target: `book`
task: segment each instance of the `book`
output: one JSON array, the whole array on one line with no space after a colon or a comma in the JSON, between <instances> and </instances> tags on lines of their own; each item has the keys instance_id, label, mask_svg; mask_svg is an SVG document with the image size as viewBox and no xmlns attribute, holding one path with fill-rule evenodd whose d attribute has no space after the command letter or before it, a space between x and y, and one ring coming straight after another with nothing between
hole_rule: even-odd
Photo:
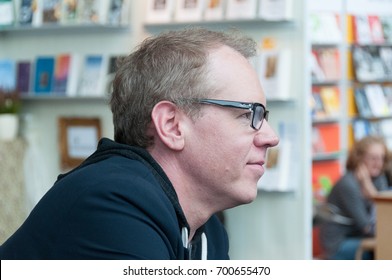
<instances>
[{"instance_id":1,"label":"book","mask_svg":"<svg viewBox=\"0 0 392 280\"><path fill-rule=\"evenodd\" d=\"M372 116L372 112L366 95L364 89L365 88L356 88L354 92L355 97L355 101L357 109L358 112L361 117L370 117Z\"/></svg>"},{"instance_id":2,"label":"book","mask_svg":"<svg viewBox=\"0 0 392 280\"><path fill-rule=\"evenodd\" d=\"M383 63L379 53L379 46L354 46L352 52L354 68L354 72L356 80L360 82L368 82L372 81L383 80L386 75Z\"/></svg>"},{"instance_id":3,"label":"book","mask_svg":"<svg viewBox=\"0 0 392 280\"><path fill-rule=\"evenodd\" d=\"M312 74L312 78L313 82L331 82L339 80L341 75L340 56L339 50L334 47L321 47L319 48L313 48L312 51L311 64Z\"/></svg>"},{"instance_id":4,"label":"book","mask_svg":"<svg viewBox=\"0 0 392 280\"><path fill-rule=\"evenodd\" d=\"M371 129L372 131L371 125L369 121L364 119L354 119L352 123L353 132L354 136L354 140L357 141L368 135L372 134Z\"/></svg>"},{"instance_id":5,"label":"book","mask_svg":"<svg viewBox=\"0 0 392 280\"><path fill-rule=\"evenodd\" d=\"M335 184L342 174L341 167L339 160L329 160L327 161L314 161L312 164L312 182L313 198L317 201L324 202L327 196L334 184Z\"/></svg>"},{"instance_id":6,"label":"book","mask_svg":"<svg viewBox=\"0 0 392 280\"><path fill-rule=\"evenodd\" d=\"M352 16L353 22L354 39L356 43L361 44L368 44L372 43L372 35L369 22L369 19L367 15L354 15L356 16Z\"/></svg>"},{"instance_id":7,"label":"book","mask_svg":"<svg viewBox=\"0 0 392 280\"><path fill-rule=\"evenodd\" d=\"M0 27L2 26L6 26L11 25L13 24L15 20L14 11L13 1L11 0L0 0Z\"/></svg>"},{"instance_id":8,"label":"book","mask_svg":"<svg viewBox=\"0 0 392 280\"><path fill-rule=\"evenodd\" d=\"M32 24L33 16L33 0L21 0L19 9L18 14L18 22L22 25L30 25Z\"/></svg>"},{"instance_id":9,"label":"book","mask_svg":"<svg viewBox=\"0 0 392 280\"><path fill-rule=\"evenodd\" d=\"M265 169L265 173L259 180L257 184L258 189L266 191L286 192L295 191L298 187L299 183L298 170L299 165L296 162L298 155L298 149L295 149L299 140L296 132L298 128L296 123L288 122L280 122L278 126L280 141L278 145L274 147L270 147L267 151Z\"/></svg>"},{"instance_id":10,"label":"book","mask_svg":"<svg viewBox=\"0 0 392 280\"><path fill-rule=\"evenodd\" d=\"M20 95L28 95L31 89L31 81L32 69L32 65L31 61L18 61L17 63L16 82L16 86L17 90L22 94Z\"/></svg>"},{"instance_id":11,"label":"book","mask_svg":"<svg viewBox=\"0 0 392 280\"><path fill-rule=\"evenodd\" d=\"M204 16L202 17L206 20L222 20L224 15L224 1L222 0L205 0Z\"/></svg>"},{"instance_id":12,"label":"book","mask_svg":"<svg viewBox=\"0 0 392 280\"><path fill-rule=\"evenodd\" d=\"M364 91L366 95L372 115L373 116L379 117L381 116L385 116L389 114L389 109L385 97L384 93L380 84L370 84L364 86Z\"/></svg>"},{"instance_id":13,"label":"book","mask_svg":"<svg viewBox=\"0 0 392 280\"><path fill-rule=\"evenodd\" d=\"M383 34L385 42L392 43L392 16L381 16L380 19L382 26Z\"/></svg>"},{"instance_id":14,"label":"book","mask_svg":"<svg viewBox=\"0 0 392 280\"><path fill-rule=\"evenodd\" d=\"M128 6L129 1L125 0L110 0L107 17L107 24L114 25L119 25L123 24L128 20L123 17L127 16L125 13L127 12Z\"/></svg>"},{"instance_id":15,"label":"book","mask_svg":"<svg viewBox=\"0 0 392 280\"><path fill-rule=\"evenodd\" d=\"M43 0L33 0L32 5L32 25L35 26L41 26L43 22Z\"/></svg>"},{"instance_id":16,"label":"book","mask_svg":"<svg viewBox=\"0 0 392 280\"><path fill-rule=\"evenodd\" d=\"M312 119L315 120L321 120L325 118L327 116L325 110L324 106L323 101L320 95L320 88L316 87L312 87L312 93L310 101L311 105L311 111Z\"/></svg>"},{"instance_id":17,"label":"book","mask_svg":"<svg viewBox=\"0 0 392 280\"><path fill-rule=\"evenodd\" d=\"M381 46L383 47L379 47L379 54L382 64L384 67L384 79L391 81L392 79L392 47L390 46Z\"/></svg>"},{"instance_id":18,"label":"book","mask_svg":"<svg viewBox=\"0 0 392 280\"><path fill-rule=\"evenodd\" d=\"M340 115L340 104L339 89L336 87L321 87L320 90L320 96L322 100L324 109L326 113L329 117L336 117Z\"/></svg>"},{"instance_id":19,"label":"book","mask_svg":"<svg viewBox=\"0 0 392 280\"><path fill-rule=\"evenodd\" d=\"M263 48L258 56L258 63L257 67L260 80L262 86L266 97L269 100L286 100L291 97L290 90L290 77L291 57L291 53L289 49L276 49L278 48L267 49Z\"/></svg>"},{"instance_id":20,"label":"book","mask_svg":"<svg viewBox=\"0 0 392 280\"><path fill-rule=\"evenodd\" d=\"M106 78L106 82L105 93L111 93L113 89L113 81L120 62L126 57L123 55L113 55L109 57L108 62L108 68Z\"/></svg>"},{"instance_id":21,"label":"book","mask_svg":"<svg viewBox=\"0 0 392 280\"><path fill-rule=\"evenodd\" d=\"M383 86L383 91L387 105L389 109L389 113L390 111L392 114L392 86Z\"/></svg>"},{"instance_id":22,"label":"book","mask_svg":"<svg viewBox=\"0 0 392 280\"><path fill-rule=\"evenodd\" d=\"M259 3L258 16L263 19L268 20L274 21L283 20L288 20L292 19L293 15L293 0L259 0Z\"/></svg>"},{"instance_id":23,"label":"book","mask_svg":"<svg viewBox=\"0 0 392 280\"><path fill-rule=\"evenodd\" d=\"M105 66L106 61L103 55L86 55L82 63L81 76L79 86L78 94L82 96L103 96L105 88L104 89L106 67Z\"/></svg>"},{"instance_id":24,"label":"book","mask_svg":"<svg viewBox=\"0 0 392 280\"><path fill-rule=\"evenodd\" d=\"M54 76L53 85L53 93L59 95L73 96L77 95L78 78L79 74L80 65L79 56L76 54L72 54L66 53L64 54L60 54L56 56Z\"/></svg>"},{"instance_id":25,"label":"book","mask_svg":"<svg viewBox=\"0 0 392 280\"><path fill-rule=\"evenodd\" d=\"M59 23L61 18L62 4L61 6L62 2L61 0L41 0L42 2L42 11L43 19L42 17L43 24L52 23Z\"/></svg>"},{"instance_id":26,"label":"book","mask_svg":"<svg viewBox=\"0 0 392 280\"><path fill-rule=\"evenodd\" d=\"M329 12L314 12L310 14L309 22L310 26L310 34L311 40L313 44L329 44L340 43L342 36L339 17L337 14Z\"/></svg>"},{"instance_id":27,"label":"book","mask_svg":"<svg viewBox=\"0 0 392 280\"><path fill-rule=\"evenodd\" d=\"M7 92L14 91L16 88L16 63L14 60L5 58L3 59L0 58L0 90Z\"/></svg>"},{"instance_id":28,"label":"book","mask_svg":"<svg viewBox=\"0 0 392 280\"><path fill-rule=\"evenodd\" d=\"M226 9L226 13L225 15L226 19L252 19L256 18L257 10L257 0L227 0Z\"/></svg>"},{"instance_id":29,"label":"book","mask_svg":"<svg viewBox=\"0 0 392 280\"><path fill-rule=\"evenodd\" d=\"M321 67L317 51L316 49L312 49L311 54L310 67L311 65L311 75L312 81L313 83L318 82L322 82L326 80L326 78L322 68Z\"/></svg>"},{"instance_id":30,"label":"book","mask_svg":"<svg viewBox=\"0 0 392 280\"><path fill-rule=\"evenodd\" d=\"M183 22L198 21L202 20L202 17L204 5L203 0L177 0L176 3L176 7L174 15L174 20L178 22Z\"/></svg>"},{"instance_id":31,"label":"book","mask_svg":"<svg viewBox=\"0 0 392 280\"><path fill-rule=\"evenodd\" d=\"M34 90L35 94L40 95L44 94L45 95L51 94L53 87L53 81L55 62L55 58L52 56L40 56L36 58L35 64L34 85Z\"/></svg>"},{"instance_id":32,"label":"book","mask_svg":"<svg viewBox=\"0 0 392 280\"><path fill-rule=\"evenodd\" d=\"M325 123L321 124L317 124L312 127L313 132L312 133L313 136L318 135L317 140L317 144L319 148L317 151L318 154L322 154L335 153L340 151L340 129L339 124L335 123Z\"/></svg>"},{"instance_id":33,"label":"book","mask_svg":"<svg viewBox=\"0 0 392 280\"><path fill-rule=\"evenodd\" d=\"M146 18L146 22L149 23L166 23L172 21L175 7L175 3L174 0L148 0L147 3Z\"/></svg>"},{"instance_id":34,"label":"book","mask_svg":"<svg viewBox=\"0 0 392 280\"><path fill-rule=\"evenodd\" d=\"M103 24L107 23L107 15L109 8L109 1L107 0L79 0L78 4L79 12L79 23L84 24Z\"/></svg>"},{"instance_id":35,"label":"book","mask_svg":"<svg viewBox=\"0 0 392 280\"><path fill-rule=\"evenodd\" d=\"M378 44L383 44L385 41L383 32L383 28L381 22L380 17L376 15L369 15L368 18L369 23L372 42Z\"/></svg>"},{"instance_id":36,"label":"book","mask_svg":"<svg viewBox=\"0 0 392 280\"><path fill-rule=\"evenodd\" d=\"M78 22L80 6L79 4L80 0L64 0L62 4L61 21L62 24L77 24Z\"/></svg>"}]
</instances>

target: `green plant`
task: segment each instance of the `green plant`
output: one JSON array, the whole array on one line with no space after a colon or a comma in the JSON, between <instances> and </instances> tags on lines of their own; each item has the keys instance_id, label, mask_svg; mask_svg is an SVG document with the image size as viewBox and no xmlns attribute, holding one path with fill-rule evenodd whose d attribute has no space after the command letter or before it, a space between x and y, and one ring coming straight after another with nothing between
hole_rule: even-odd
<instances>
[{"instance_id":1,"label":"green plant","mask_svg":"<svg viewBox=\"0 0 392 280\"><path fill-rule=\"evenodd\" d=\"M0 114L18 114L20 111L21 105L19 93L17 91L9 92L0 91Z\"/></svg>"}]
</instances>

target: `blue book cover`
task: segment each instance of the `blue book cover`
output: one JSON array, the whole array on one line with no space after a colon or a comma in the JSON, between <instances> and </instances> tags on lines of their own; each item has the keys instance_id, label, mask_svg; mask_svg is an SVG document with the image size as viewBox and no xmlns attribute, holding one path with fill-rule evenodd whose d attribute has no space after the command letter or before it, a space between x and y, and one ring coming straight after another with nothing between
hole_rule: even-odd
<instances>
[{"instance_id":1,"label":"blue book cover","mask_svg":"<svg viewBox=\"0 0 392 280\"><path fill-rule=\"evenodd\" d=\"M55 63L55 58L53 57L37 57L35 67L34 87L34 91L37 95L44 94L49 94L52 92L53 82L54 69Z\"/></svg>"},{"instance_id":2,"label":"blue book cover","mask_svg":"<svg viewBox=\"0 0 392 280\"><path fill-rule=\"evenodd\" d=\"M7 91L11 91L15 90L16 86L16 78L15 61L11 59L0 59L0 90Z\"/></svg>"}]
</instances>

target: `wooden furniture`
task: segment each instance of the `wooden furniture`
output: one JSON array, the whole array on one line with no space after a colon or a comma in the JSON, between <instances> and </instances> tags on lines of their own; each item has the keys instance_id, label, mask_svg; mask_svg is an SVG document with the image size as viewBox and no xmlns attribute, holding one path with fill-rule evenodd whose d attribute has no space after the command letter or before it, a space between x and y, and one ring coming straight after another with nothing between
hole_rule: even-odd
<instances>
[{"instance_id":1,"label":"wooden furniture","mask_svg":"<svg viewBox=\"0 0 392 280\"><path fill-rule=\"evenodd\" d=\"M375 258L381 260L392 260L392 191L387 191L389 192L384 192L375 197L375 201L377 214L376 233L376 245Z\"/></svg>"}]
</instances>

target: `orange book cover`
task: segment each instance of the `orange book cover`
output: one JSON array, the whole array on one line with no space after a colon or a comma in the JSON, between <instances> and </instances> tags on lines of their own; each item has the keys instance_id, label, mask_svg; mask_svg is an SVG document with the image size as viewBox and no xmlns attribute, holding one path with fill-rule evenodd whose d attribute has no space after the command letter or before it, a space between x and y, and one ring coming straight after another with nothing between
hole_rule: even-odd
<instances>
[{"instance_id":1,"label":"orange book cover","mask_svg":"<svg viewBox=\"0 0 392 280\"><path fill-rule=\"evenodd\" d=\"M318 133L321 140L323 144L324 149L323 153L330 153L339 152L340 150L340 131L339 124L335 123L327 123L325 124L317 124L314 128L318 130Z\"/></svg>"},{"instance_id":2,"label":"orange book cover","mask_svg":"<svg viewBox=\"0 0 392 280\"><path fill-rule=\"evenodd\" d=\"M354 42L353 22L353 16L348 14L346 17L346 39L348 44L353 44Z\"/></svg>"},{"instance_id":3,"label":"orange book cover","mask_svg":"<svg viewBox=\"0 0 392 280\"><path fill-rule=\"evenodd\" d=\"M313 197L316 201L320 201L320 202L324 201L333 186L340 177L342 173L341 169L341 165L339 160L332 160L328 161L321 161L313 162L312 167L312 181Z\"/></svg>"},{"instance_id":4,"label":"orange book cover","mask_svg":"<svg viewBox=\"0 0 392 280\"><path fill-rule=\"evenodd\" d=\"M352 52L350 49L348 50L347 51L347 71L346 76L347 74L347 80L351 81L354 80L355 76L353 59Z\"/></svg>"},{"instance_id":5,"label":"orange book cover","mask_svg":"<svg viewBox=\"0 0 392 280\"><path fill-rule=\"evenodd\" d=\"M354 117L358 115L358 113L356 105L354 91L352 87L348 87L350 88L347 88L346 97L347 95L347 111L348 117Z\"/></svg>"}]
</instances>

